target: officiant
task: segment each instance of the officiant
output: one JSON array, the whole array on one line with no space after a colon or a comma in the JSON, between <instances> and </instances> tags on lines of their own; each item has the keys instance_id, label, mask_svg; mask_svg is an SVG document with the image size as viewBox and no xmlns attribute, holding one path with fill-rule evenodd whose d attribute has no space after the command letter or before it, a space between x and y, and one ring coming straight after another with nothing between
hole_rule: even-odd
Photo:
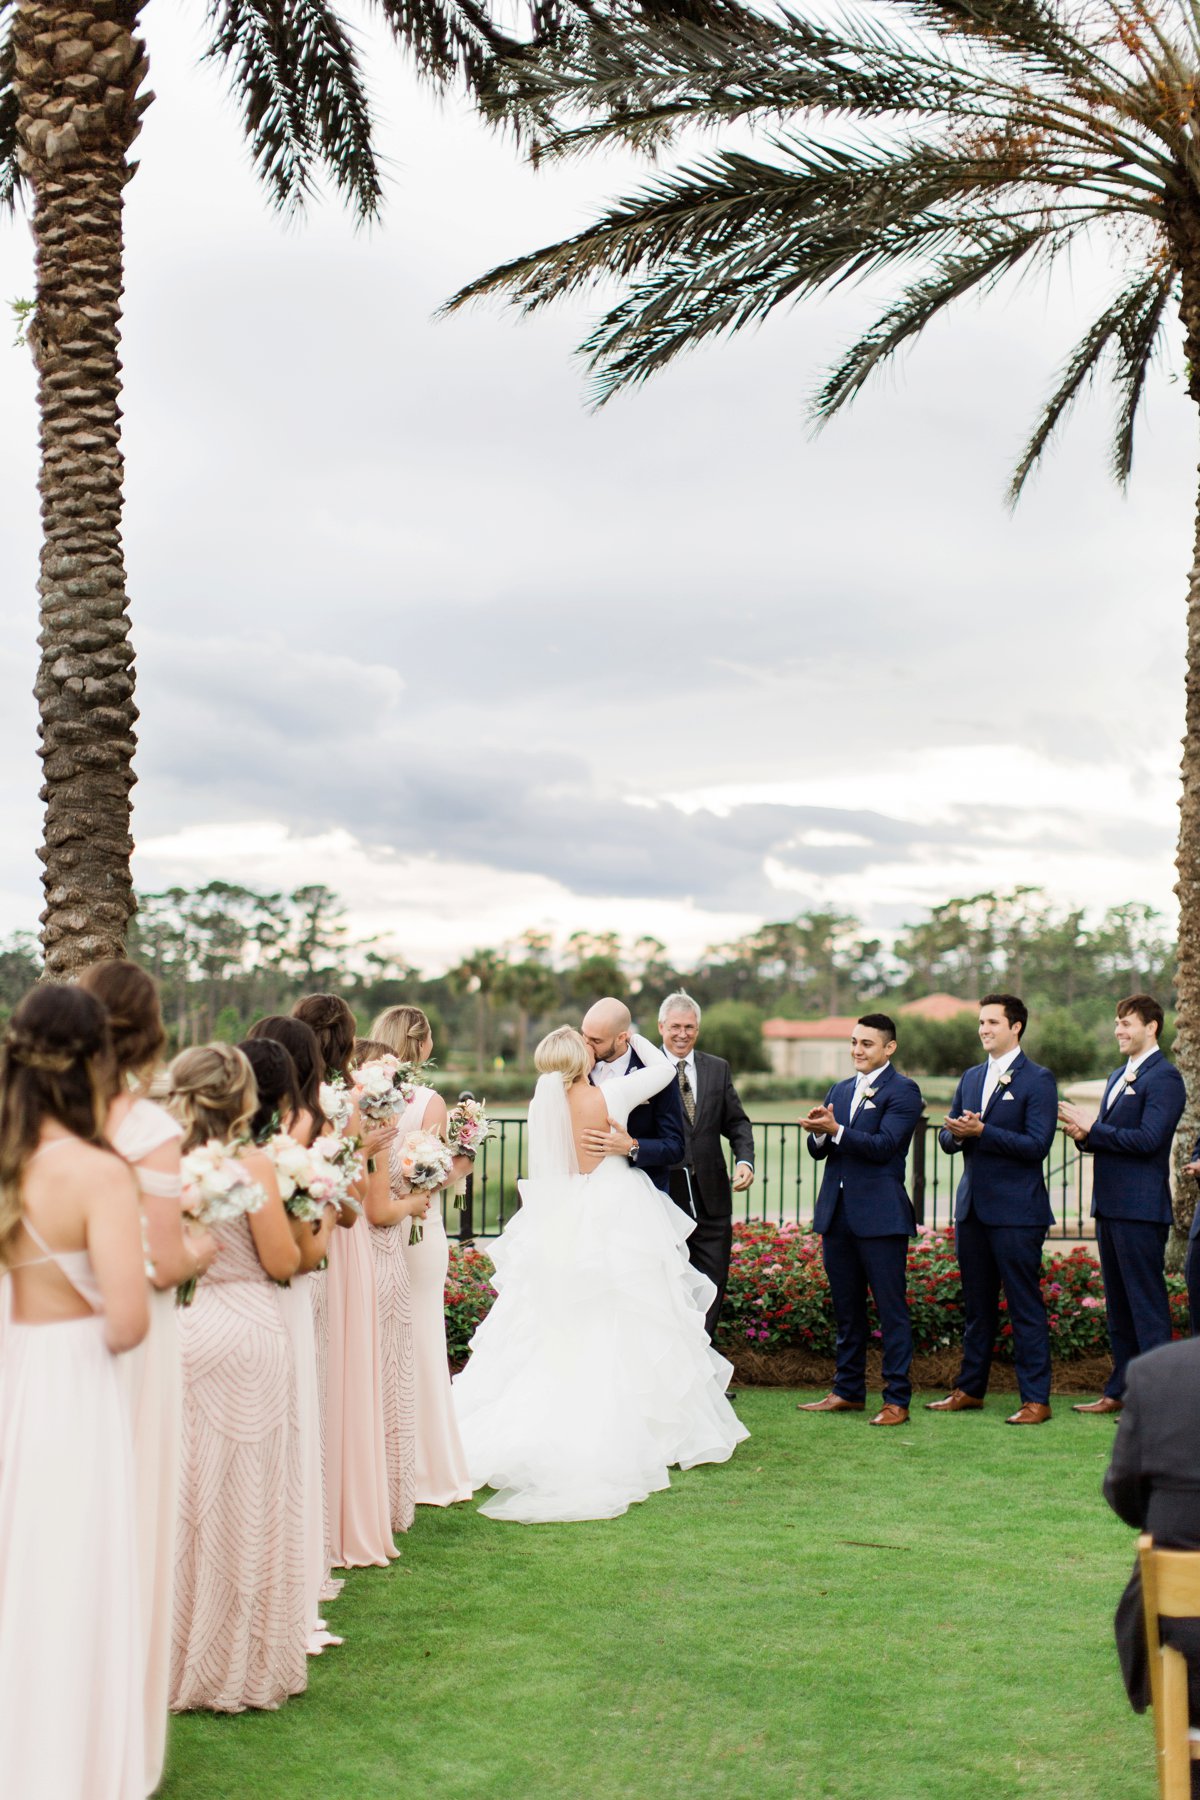
<instances>
[{"instance_id":1,"label":"officiant","mask_svg":"<svg viewBox=\"0 0 1200 1800\"><path fill-rule=\"evenodd\" d=\"M696 1049L701 1023L701 1008L687 992L677 991L663 1000L657 1020L665 1053L676 1063L678 1088L684 1117L685 1147L682 1163L670 1171L670 1197L697 1221L688 1243L691 1264L714 1282L718 1291L705 1319L710 1340L714 1340L728 1279L732 1244L732 1194L747 1191L754 1179L754 1132L734 1087L729 1062ZM737 1161L731 1183L723 1139L728 1142Z\"/></svg>"}]
</instances>

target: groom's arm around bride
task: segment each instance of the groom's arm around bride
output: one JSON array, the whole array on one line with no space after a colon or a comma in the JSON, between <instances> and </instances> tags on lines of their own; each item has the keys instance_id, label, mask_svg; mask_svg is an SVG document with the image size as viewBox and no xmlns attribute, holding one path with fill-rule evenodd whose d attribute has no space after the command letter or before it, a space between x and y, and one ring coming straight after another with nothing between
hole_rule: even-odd
<instances>
[{"instance_id":1,"label":"groom's arm around bride","mask_svg":"<svg viewBox=\"0 0 1200 1800\"><path fill-rule=\"evenodd\" d=\"M659 1190L668 1191L670 1168L683 1160L685 1145L683 1113L678 1086L673 1082L650 1101L636 1108L629 1117L627 1129L612 1122L607 1133L585 1134L585 1143L597 1153L624 1153L632 1165L644 1171ZM583 1020L582 1033L596 1060L591 1079L596 1087L646 1065L631 1044L632 1018L627 1006L614 998L605 998L595 1003Z\"/></svg>"}]
</instances>

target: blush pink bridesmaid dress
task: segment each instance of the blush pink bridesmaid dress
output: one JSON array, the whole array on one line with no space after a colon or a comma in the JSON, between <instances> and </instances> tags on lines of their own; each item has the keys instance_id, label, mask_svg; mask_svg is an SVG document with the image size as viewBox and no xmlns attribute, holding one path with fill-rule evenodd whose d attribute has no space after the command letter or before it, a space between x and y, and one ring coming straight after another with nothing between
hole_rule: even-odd
<instances>
[{"instance_id":1,"label":"blush pink bridesmaid dress","mask_svg":"<svg viewBox=\"0 0 1200 1800\"><path fill-rule=\"evenodd\" d=\"M327 1326L325 1465L325 1488L332 1565L339 1567L386 1566L398 1553L392 1538L384 1428L382 1366L373 1260L366 1221L360 1218L349 1228L337 1227L330 1238L325 1294Z\"/></svg>"},{"instance_id":2,"label":"blush pink bridesmaid dress","mask_svg":"<svg viewBox=\"0 0 1200 1800\"><path fill-rule=\"evenodd\" d=\"M132 1421L135 1486L135 1524L139 1558L141 1625L146 1664L144 1703L146 1751L146 1793L152 1793L162 1778L166 1750L182 1417L181 1355L174 1290L149 1289L150 1331L141 1345L119 1359ZM133 1166L142 1194L181 1200L181 1177L138 1167L139 1161L182 1135L181 1127L163 1107L139 1097L122 1118L112 1138L113 1146Z\"/></svg>"},{"instance_id":3,"label":"blush pink bridesmaid dress","mask_svg":"<svg viewBox=\"0 0 1200 1800\"><path fill-rule=\"evenodd\" d=\"M411 1220L401 1221L411 1298L415 1387L415 1504L443 1507L472 1499L473 1493L454 1408L446 1347L444 1296L449 1263L449 1247L441 1213L441 1197L436 1195L422 1224L422 1241L409 1243ZM399 1122L398 1141L420 1125L434 1090L418 1087L412 1103Z\"/></svg>"},{"instance_id":4,"label":"blush pink bridesmaid dress","mask_svg":"<svg viewBox=\"0 0 1200 1800\"><path fill-rule=\"evenodd\" d=\"M0 1378L0 1789L10 1800L142 1800L145 1793L144 1666L139 1617L133 1459L127 1398L116 1358L106 1347L98 1286L86 1251L55 1253L25 1221L42 1254L29 1262L52 1262L94 1311L91 1317L28 1323L11 1316L11 1279L0 1278L0 1309L6 1310Z\"/></svg>"},{"instance_id":5,"label":"blush pink bridesmaid dress","mask_svg":"<svg viewBox=\"0 0 1200 1800\"><path fill-rule=\"evenodd\" d=\"M306 1687L308 1627L303 1482L296 1379L292 1346L280 1312L279 1289L260 1265L245 1217L214 1226L220 1249L180 1322L183 1357L183 1446L171 1671L171 1709L237 1712L249 1707L273 1709Z\"/></svg>"}]
</instances>

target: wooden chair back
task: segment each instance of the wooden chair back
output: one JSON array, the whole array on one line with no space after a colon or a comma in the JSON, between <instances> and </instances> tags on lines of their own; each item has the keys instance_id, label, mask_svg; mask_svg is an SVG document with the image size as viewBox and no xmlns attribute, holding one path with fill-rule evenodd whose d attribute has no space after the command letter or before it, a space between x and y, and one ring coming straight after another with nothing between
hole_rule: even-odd
<instances>
[{"instance_id":1,"label":"wooden chair back","mask_svg":"<svg viewBox=\"0 0 1200 1800\"><path fill-rule=\"evenodd\" d=\"M1160 1800L1191 1800L1191 1760L1200 1760L1200 1742L1189 1741L1188 1664L1180 1652L1160 1641L1159 1620L1165 1618L1200 1618L1200 1551L1156 1549L1150 1536L1142 1535L1138 1542L1150 1684L1156 1742Z\"/></svg>"}]
</instances>

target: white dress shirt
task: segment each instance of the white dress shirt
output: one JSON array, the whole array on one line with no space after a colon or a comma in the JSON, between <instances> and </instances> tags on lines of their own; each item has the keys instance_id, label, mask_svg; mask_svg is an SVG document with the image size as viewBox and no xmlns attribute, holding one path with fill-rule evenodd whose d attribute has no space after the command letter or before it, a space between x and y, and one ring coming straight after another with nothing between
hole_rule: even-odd
<instances>
[{"instance_id":1,"label":"white dress shirt","mask_svg":"<svg viewBox=\"0 0 1200 1800\"><path fill-rule=\"evenodd\" d=\"M890 1060L869 1072L856 1072L855 1089L851 1099L850 1120L851 1126L867 1090L886 1074L890 1066ZM845 1128L840 1125L832 1138L835 1144L839 1144Z\"/></svg>"},{"instance_id":2,"label":"white dress shirt","mask_svg":"<svg viewBox=\"0 0 1200 1800\"><path fill-rule=\"evenodd\" d=\"M985 1111L999 1082L999 1076L1007 1070L1022 1052L1019 1044L1011 1050L998 1057L989 1055L980 1107L980 1115Z\"/></svg>"},{"instance_id":3,"label":"white dress shirt","mask_svg":"<svg viewBox=\"0 0 1200 1800\"><path fill-rule=\"evenodd\" d=\"M608 1081L621 1077L628 1073L632 1055L631 1047L622 1055L611 1061L597 1061L592 1071L592 1080L594 1085L601 1086Z\"/></svg>"},{"instance_id":4,"label":"white dress shirt","mask_svg":"<svg viewBox=\"0 0 1200 1800\"><path fill-rule=\"evenodd\" d=\"M1139 1067L1151 1056L1157 1052L1157 1045L1135 1057L1128 1059L1126 1068L1112 1089L1105 1107L1106 1112L1118 1100L1128 1084L1133 1080Z\"/></svg>"}]
</instances>

